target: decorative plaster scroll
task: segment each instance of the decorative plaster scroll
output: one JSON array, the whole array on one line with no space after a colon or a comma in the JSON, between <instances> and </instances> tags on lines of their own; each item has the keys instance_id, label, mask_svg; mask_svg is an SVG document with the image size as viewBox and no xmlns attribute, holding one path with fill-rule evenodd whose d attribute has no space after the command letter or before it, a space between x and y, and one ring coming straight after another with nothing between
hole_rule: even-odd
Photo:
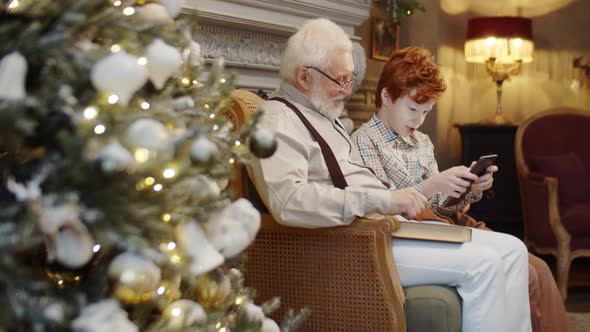
<instances>
[{"instance_id":1,"label":"decorative plaster scroll","mask_svg":"<svg viewBox=\"0 0 590 332\"><path fill-rule=\"evenodd\" d=\"M262 69L278 70L283 49L286 45L287 38L280 37L256 32L242 31L225 27L210 25L204 25L195 39L201 46L202 56L207 59L212 59L222 57L228 62L237 66L258 67Z\"/></svg>"}]
</instances>

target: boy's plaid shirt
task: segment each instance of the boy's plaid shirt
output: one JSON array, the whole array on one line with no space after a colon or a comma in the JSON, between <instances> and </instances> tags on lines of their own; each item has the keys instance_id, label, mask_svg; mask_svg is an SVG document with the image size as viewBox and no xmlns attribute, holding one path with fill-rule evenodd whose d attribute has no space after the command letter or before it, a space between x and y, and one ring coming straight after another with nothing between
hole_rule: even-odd
<instances>
[{"instance_id":1,"label":"boy's plaid shirt","mask_svg":"<svg viewBox=\"0 0 590 332\"><path fill-rule=\"evenodd\" d=\"M392 188L401 189L412 186L422 193L422 182L431 176L439 173L437 162L434 156L433 145L428 136L418 131L408 137L401 137L396 134L375 115L352 134L352 139L358 150L365 165L372 168L380 179L391 183ZM437 212L446 215L452 215L459 211L466 205L481 199L482 194L474 195L469 193L465 200L458 205L445 208L441 206L447 198L447 194L437 193L429 201Z\"/></svg>"}]
</instances>

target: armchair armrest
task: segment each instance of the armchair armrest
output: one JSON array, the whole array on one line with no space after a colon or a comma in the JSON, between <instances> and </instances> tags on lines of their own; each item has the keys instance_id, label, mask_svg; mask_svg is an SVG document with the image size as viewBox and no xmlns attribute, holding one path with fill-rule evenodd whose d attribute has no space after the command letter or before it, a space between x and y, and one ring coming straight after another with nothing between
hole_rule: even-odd
<instances>
[{"instance_id":1,"label":"armchair armrest","mask_svg":"<svg viewBox=\"0 0 590 332\"><path fill-rule=\"evenodd\" d=\"M537 245L546 246L548 241L559 243L565 241L569 244L570 235L562 223L561 223L557 188L558 184L558 180L553 177L548 177L538 173L529 172L525 174L519 174L525 231L526 237L525 241L530 241ZM548 239L546 234L551 234L554 236Z\"/></svg>"},{"instance_id":2,"label":"armchair armrest","mask_svg":"<svg viewBox=\"0 0 590 332\"><path fill-rule=\"evenodd\" d=\"M395 267L391 247L391 232L399 228L399 222L393 218L386 218L379 220L357 219L349 226L317 229L307 229L288 227L277 224L269 214L263 214L261 229L255 241L247 251L246 268L246 284L256 289L260 300L264 301L276 296L281 297L281 309L276 312L274 318L280 319L289 308L299 308L306 307L311 310L311 314L302 326L302 331L406 331L406 323L403 307L404 295Z\"/></svg>"}]
</instances>

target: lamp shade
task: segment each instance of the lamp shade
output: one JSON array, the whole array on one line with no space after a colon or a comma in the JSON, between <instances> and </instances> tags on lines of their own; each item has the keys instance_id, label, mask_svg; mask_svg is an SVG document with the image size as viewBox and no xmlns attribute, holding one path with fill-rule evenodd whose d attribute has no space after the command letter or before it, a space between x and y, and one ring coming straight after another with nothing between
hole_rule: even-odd
<instances>
[{"instance_id":1,"label":"lamp shade","mask_svg":"<svg viewBox=\"0 0 590 332\"><path fill-rule=\"evenodd\" d=\"M477 17L469 20L465 45L465 53L466 61L477 63L485 63L488 59L493 58L498 62L506 64L514 63L519 60L525 63L532 62L534 47L532 32L532 23L530 19L519 17Z\"/></svg>"}]
</instances>

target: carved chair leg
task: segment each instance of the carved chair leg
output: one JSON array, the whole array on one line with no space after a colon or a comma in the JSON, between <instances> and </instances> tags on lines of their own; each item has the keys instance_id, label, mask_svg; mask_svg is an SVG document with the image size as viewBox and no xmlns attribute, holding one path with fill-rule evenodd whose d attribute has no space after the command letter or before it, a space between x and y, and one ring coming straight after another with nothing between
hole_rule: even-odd
<instances>
[{"instance_id":1,"label":"carved chair leg","mask_svg":"<svg viewBox=\"0 0 590 332\"><path fill-rule=\"evenodd\" d=\"M564 250L558 250L556 259L557 261L557 281L560 293L563 300L565 302L567 295L569 276L569 272L571 264L571 253L569 248Z\"/></svg>"}]
</instances>

